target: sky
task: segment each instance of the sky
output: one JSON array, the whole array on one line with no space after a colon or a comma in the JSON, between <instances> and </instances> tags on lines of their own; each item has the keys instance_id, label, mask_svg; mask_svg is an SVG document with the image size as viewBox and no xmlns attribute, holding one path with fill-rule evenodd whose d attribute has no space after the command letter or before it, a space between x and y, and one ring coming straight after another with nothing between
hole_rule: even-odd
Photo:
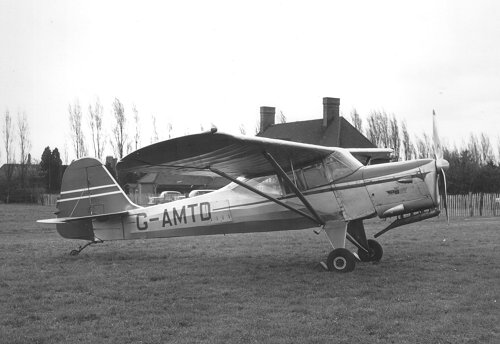
<instances>
[{"instance_id":1,"label":"sky","mask_svg":"<svg viewBox=\"0 0 500 344\"><path fill-rule=\"evenodd\" d=\"M105 132L110 137L113 99L117 98L124 104L132 135L132 105L139 111L141 146L151 143L154 115L160 140L168 137L168 123L172 125L172 136L196 133L215 125L221 131L237 134L243 125L248 134L254 134L261 106L273 106L290 121L322 118L322 97L340 97L340 112L348 119L354 108L365 119L371 111L384 111L405 122L413 134L431 133L433 108L437 113L442 141L459 145L472 134L487 133L496 146L500 138L500 1L272 1L134 1L0 0L0 113L3 119L7 109L17 122L18 114L27 114L33 157L39 159L45 146L58 147L64 160L73 160L74 152L70 135L68 105L78 101L82 107L88 147L92 149L88 123L88 106L98 98L104 107ZM0 163L6 162L3 142L0 151ZM106 154L112 154L112 148L108 140Z\"/></svg>"}]
</instances>

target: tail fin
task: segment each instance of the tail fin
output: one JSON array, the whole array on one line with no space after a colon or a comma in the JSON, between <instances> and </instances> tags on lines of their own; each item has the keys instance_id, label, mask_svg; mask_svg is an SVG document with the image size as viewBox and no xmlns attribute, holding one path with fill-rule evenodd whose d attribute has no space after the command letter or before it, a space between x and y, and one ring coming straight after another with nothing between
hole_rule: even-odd
<instances>
[{"instance_id":1,"label":"tail fin","mask_svg":"<svg viewBox=\"0 0 500 344\"><path fill-rule=\"evenodd\" d=\"M95 240L92 219L104 219L110 216L126 214L130 210L140 207L132 203L109 172L98 160L91 158L83 158L73 162L65 171L62 182L60 197L57 203L57 219L42 220L38 222L55 224L60 235L66 238L76 239Z\"/></svg>"},{"instance_id":2,"label":"tail fin","mask_svg":"<svg viewBox=\"0 0 500 344\"><path fill-rule=\"evenodd\" d=\"M105 167L98 160L91 158L83 158L73 162L65 171L62 182L60 198L57 203L58 213L58 218L63 217L83 217L119 213L139 207L132 203Z\"/></svg>"}]
</instances>

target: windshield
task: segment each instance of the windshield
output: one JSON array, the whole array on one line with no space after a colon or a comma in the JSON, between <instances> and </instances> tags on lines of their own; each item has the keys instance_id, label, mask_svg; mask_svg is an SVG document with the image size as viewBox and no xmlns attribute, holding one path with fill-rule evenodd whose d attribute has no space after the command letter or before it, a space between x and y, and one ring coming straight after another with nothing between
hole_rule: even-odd
<instances>
[{"instance_id":1,"label":"windshield","mask_svg":"<svg viewBox=\"0 0 500 344\"><path fill-rule=\"evenodd\" d=\"M334 181L349 175L351 174L363 166L358 160L353 157L350 153L345 150L337 148L339 150L334 152L324 159L325 166L327 171L330 175L330 181Z\"/></svg>"}]
</instances>

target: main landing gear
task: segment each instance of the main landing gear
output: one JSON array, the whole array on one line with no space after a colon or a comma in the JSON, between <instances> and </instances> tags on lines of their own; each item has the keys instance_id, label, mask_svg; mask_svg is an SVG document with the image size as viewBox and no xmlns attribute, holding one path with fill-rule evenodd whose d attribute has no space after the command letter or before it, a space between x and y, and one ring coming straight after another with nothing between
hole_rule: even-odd
<instances>
[{"instance_id":1,"label":"main landing gear","mask_svg":"<svg viewBox=\"0 0 500 344\"><path fill-rule=\"evenodd\" d=\"M335 221L327 222L324 229L327 236L334 249L328 256L326 263L321 262L321 265L327 270L337 272L350 272L354 270L357 261L368 262L377 262L382 258L383 252L382 246L376 241L372 239L367 239L362 220L350 221L346 224L340 221ZM357 254L345 248L345 240L347 239L358 248Z\"/></svg>"},{"instance_id":2,"label":"main landing gear","mask_svg":"<svg viewBox=\"0 0 500 344\"><path fill-rule=\"evenodd\" d=\"M382 246L376 241L369 238L368 243L369 248L368 252L362 248L358 248L357 255L345 248L338 248L331 251L327 258L326 265L322 262L322 266L329 271L340 272L350 272L354 270L357 261L366 262L378 262L382 258L383 252Z\"/></svg>"},{"instance_id":3,"label":"main landing gear","mask_svg":"<svg viewBox=\"0 0 500 344\"><path fill-rule=\"evenodd\" d=\"M356 262L356 257L352 252L347 249L343 248L337 248L332 251L328 256L326 265L329 271L342 272L350 272L354 270Z\"/></svg>"},{"instance_id":4,"label":"main landing gear","mask_svg":"<svg viewBox=\"0 0 500 344\"><path fill-rule=\"evenodd\" d=\"M69 254L72 256L76 256L87 247L94 244L103 243L104 241L100 239L94 239L94 240L89 242L84 245L79 246L79 248L77 249L72 250Z\"/></svg>"},{"instance_id":5,"label":"main landing gear","mask_svg":"<svg viewBox=\"0 0 500 344\"><path fill-rule=\"evenodd\" d=\"M382 246L375 240L371 239L367 239L369 249L368 250L369 252L364 251L366 250L358 249L358 255L361 261L364 262L378 262L382 258L383 252Z\"/></svg>"}]
</instances>

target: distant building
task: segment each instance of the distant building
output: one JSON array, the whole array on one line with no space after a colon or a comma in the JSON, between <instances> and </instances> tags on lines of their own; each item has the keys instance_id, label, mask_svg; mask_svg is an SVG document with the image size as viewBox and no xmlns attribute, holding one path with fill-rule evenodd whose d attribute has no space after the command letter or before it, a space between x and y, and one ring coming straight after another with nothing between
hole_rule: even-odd
<instances>
[{"instance_id":1,"label":"distant building","mask_svg":"<svg viewBox=\"0 0 500 344\"><path fill-rule=\"evenodd\" d=\"M227 180L215 174L211 175L206 174L204 175L179 175L157 172L151 172L153 173L148 173L138 180L137 183L128 183L128 191L129 195L135 203L143 205L147 203L149 196L157 195L164 191L178 191L186 195L192 190L207 189L218 189L228 184Z\"/></svg>"},{"instance_id":2,"label":"distant building","mask_svg":"<svg viewBox=\"0 0 500 344\"><path fill-rule=\"evenodd\" d=\"M340 116L339 112L340 98L326 98L323 98L323 118L318 119L277 124L275 120L275 108L266 106L260 107L260 130L257 136L269 138L273 138L305 143L332 147L355 148L377 148L370 141L344 118Z\"/></svg>"}]
</instances>

